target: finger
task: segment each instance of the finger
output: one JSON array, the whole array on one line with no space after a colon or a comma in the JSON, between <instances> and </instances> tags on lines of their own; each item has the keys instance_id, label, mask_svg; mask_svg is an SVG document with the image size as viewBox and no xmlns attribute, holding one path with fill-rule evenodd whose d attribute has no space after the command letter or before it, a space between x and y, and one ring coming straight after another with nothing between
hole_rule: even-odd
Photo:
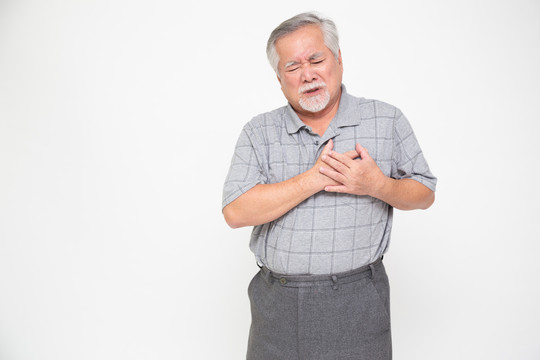
<instances>
[{"instance_id":1,"label":"finger","mask_svg":"<svg viewBox=\"0 0 540 360\"><path fill-rule=\"evenodd\" d=\"M343 185L336 185L334 186L327 186L323 189L327 192L347 193L347 187Z\"/></svg>"},{"instance_id":2,"label":"finger","mask_svg":"<svg viewBox=\"0 0 540 360\"><path fill-rule=\"evenodd\" d=\"M333 147L333 143L332 139L330 139L323 149L322 153L320 154L326 154L330 151L331 151Z\"/></svg>"},{"instance_id":3,"label":"finger","mask_svg":"<svg viewBox=\"0 0 540 360\"><path fill-rule=\"evenodd\" d=\"M370 158L370 156L367 149L363 147L359 144L357 142L355 149L356 147L356 150L362 159Z\"/></svg>"},{"instance_id":4,"label":"finger","mask_svg":"<svg viewBox=\"0 0 540 360\"><path fill-rule=\"evenodd\" d=\"M342 184L345 182L346 178L344 175L330 168L324 167L320 167L319 170L320 173L337 182Z\"/></svg>"},{"instance_id":5,"label":"finger","mask_svg":"<svg viewBox=\"0 0 540 360\"><path fill-rule=\"evenodd\" d=\"M352 167L350 166L354 163L351 162L353 161L350 157L343 154L339 153L335 151L330 151L328 155L329 156L333 158L342 163L348 167Z\"/></svg>"},{"instance_id":6,"label":"finger","mask_svg":"<svg viewBox=\"0 0 540 360\"><path fill-rule=\"evenodd\" d=\"M343 174L345 174L348 169L349 169L346 165L339 161L327 155L324 155L320 158L324 161L323 162L330 166L337 171Z\"/></svg>"},{"instance_id":7,"label":"finger","mask_svg":"<svg viewBox=\"0 0 540 360\"><path fill-rule=\"evenodd\" d=\"M360 155L359 154L356 150L351 150L344 153L343 154L343 155L348 157L354 160L355 159L359 158Z\"/></svg>"}]
</instances>

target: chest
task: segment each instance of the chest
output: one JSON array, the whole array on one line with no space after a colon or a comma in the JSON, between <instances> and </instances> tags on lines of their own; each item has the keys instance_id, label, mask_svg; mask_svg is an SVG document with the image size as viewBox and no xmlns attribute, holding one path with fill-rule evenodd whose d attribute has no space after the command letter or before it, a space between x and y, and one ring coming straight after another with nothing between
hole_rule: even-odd
<instances>
[{"instance_id":1,"label":"chest","mask_svg":"<svg viewBox=\"0 0 540 360\"><path fill-rule=\"evenodd\" d=\"M334 151L342 153L354 150L357 142L366 148L372 157L386 175L390 175L392 154L392 142L391 133L386 131L375 134L360 126L354 126L335 130L330 128L322 137L303 128L295 134L280 134L268 142L267 154L268 158L266 170L270 184L286 180L310 169L315 164L328 140L332 139L334 143Z\"/></svg>"}]
</instances>

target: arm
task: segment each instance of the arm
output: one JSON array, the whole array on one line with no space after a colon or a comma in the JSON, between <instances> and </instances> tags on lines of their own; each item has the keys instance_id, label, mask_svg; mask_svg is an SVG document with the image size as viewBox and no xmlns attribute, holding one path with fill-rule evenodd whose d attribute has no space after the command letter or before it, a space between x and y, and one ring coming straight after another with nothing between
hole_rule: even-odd
<instances>
[{"instance_id":1,"label":"arm","mask_svg":"<svg viewBox=\"0 0 540 360\"><path fill-rule=\"evenodd\" d=\"M223 214L228 225L233 228L263 224L274 220L280 217L309 197L322 190L328 185L337 185L338 183L321 174L318 169L323 165L321 157L326 155L333 148L333 143L331 139L323 150L320 157L311 169L292 178L285 181L273 184L258 184L240 196L223 208Z\"/></svg>"},{"instance_id":2,"label":"arm","mask_svg":"<svg viewBox=\"0 0 540 360\"><path fill-rule=\"evenodd\" d=\"M398 180L385 176L371 157L366 149L357 144L356 151L361 158L355 161L348 156L332 151L321 157L324 162L327 166L323 166L318 170L323 174L341 184L339 185L326 186L324 190L331 192L339 192L360 195L368 195L379 199L398 209L405 210L422 209L426 209L431 206L434 201L434 193L424 185L417 181L412 179L402 179Z\"/></svg>"},{"instance_id":3,"label":"arm","mask_svg":"<svg viewBox=\"0 0 540 360\"><path fill-rule=\"evenodd\" d=\"M397 209L404 210L427 209L432 205L435 199L434 192L416 180L410 179L403 179L397 180L389 177L385 177L385 180L375 197L387 203Z\"/></svg>"}]
</instances>

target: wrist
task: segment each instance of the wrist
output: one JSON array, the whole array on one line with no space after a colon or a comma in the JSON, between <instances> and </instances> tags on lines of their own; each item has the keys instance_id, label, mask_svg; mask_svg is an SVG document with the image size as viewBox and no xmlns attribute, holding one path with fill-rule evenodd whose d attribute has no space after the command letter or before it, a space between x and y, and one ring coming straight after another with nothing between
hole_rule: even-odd
<instances>
[{"instance_id":1,"label":"wrist","mask_svg":"<svg viewBox=\"0 0 540 360\"><path fill-rule=\"evenodd\" d=\"M376 184L372 194L370 195L372 196L379 199L384 201L385 195L389 193L389 189L392 185L392 179L388 177L381 173L381 174L380 178L376 181L373 183Z\"/></svg>"},{"instance_id":2,"label":"wrist","mask_svg":"<svg viewBox=\"0 0 540 360\"><path fill-rule=\"evenodd\" d=\"M315 166L311 168L305 172L299 175L301 180L303 189L308 190L312 195L320 191L324 190L325 186L329 184L324 181L326 177L320 173L319 168L320 166L315 165Z\"/></svg>"}]
</instances>

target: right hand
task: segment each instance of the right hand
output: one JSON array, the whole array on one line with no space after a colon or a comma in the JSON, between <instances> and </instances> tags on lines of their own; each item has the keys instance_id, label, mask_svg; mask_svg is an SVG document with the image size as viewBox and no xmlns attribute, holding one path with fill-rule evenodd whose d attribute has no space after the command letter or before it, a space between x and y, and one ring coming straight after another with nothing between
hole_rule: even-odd
<instances>
[{"instance_id":1,"label":"right hand","mask_svg":"<svg viewBox=\"0 0 540 360\"><path fill-rule=\"evenodd\" d=\"M309 170L311 174L310 174L313 180L317 185L320 190L324 190L325 186L333 186L342 185L342 184L334 180L323 174L319 171L322 166L327 166L321 159L323 155L327 155L333 148L333 141L334 140L330 139L323 149L319 157L313 167Z\"/></svg>"},{"instance_id":2,"label":"right hand","mask_svg":"<svg viewBox=\"0 0 540 360\"><path fill-rule=\"evenodd\" d=\"M320 170L321 167L328 167L329 165L322 160L322 157L328 154L333 148L333 141L334 140L330 139L323 149L319 157L314 165L310 170L312 176L317 185L320 190L324 190L326 186L339 186L343 184L321 173ZM356 150L352 150L344 153L343 154L351 159L355 159L359 157L359 155Z\"/></svg>"}]
</instances>

